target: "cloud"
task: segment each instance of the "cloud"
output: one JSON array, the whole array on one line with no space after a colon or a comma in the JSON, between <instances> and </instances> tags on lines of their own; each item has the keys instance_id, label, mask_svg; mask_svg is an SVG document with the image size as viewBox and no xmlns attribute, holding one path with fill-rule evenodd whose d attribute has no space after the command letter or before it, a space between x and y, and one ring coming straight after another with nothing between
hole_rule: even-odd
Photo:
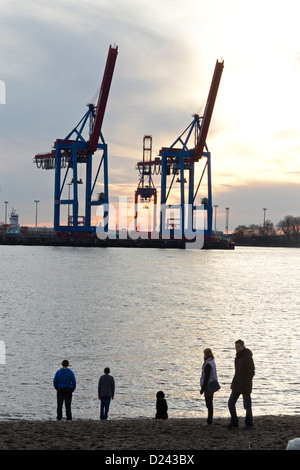
<instances>
[{"instance_id":1,"label":"cloud","mask_svg":"<svg viewBox=\"0 0 300 470\"><path fill-rule=\"evenodd\" d=\"M291 140L295 139L299 140L299 133L294 130L288 129L280 129L282 130L278 130L274 135L274 138L282 139L287 140Z\"/></svg>"},{"instance_id":2,"label":"cloud","mask_svg":"<svg viewBox=\"0 0 300 470\"><path fill-rule=\"evenodd\" d=\"M230 230L233 230L236 226L241 224L248 225L252 223L259 224L263 222L263 208L267 208L266 217L276 225L284 216L290 213L296 216L300 215L300 188L298 184L294 183L293 184L287 183L280 184L267 181L263 182L254 180L246 182L241 185L238 184L224 187L223 185L216 186L213 191L214 203L219 204L218 213L218 218L220 222L220 230L225 223L225 207L230 207Z\"/></svg>"},{"instance_id":3,"label":"cloud","mask_svg":"<svg viewBox=\"0 0 300 470\"><path fill-rule=\"evenodd\" d=\"M0 175L1 197L16 207L24 224L34 224L34 199L40 199L40 218L51 223L53 219L53 200L54 172L37 169L31 161L36 153L50 151L55 139L65 137L75 126L86 111L86 105L100 86L109 45L117 43L119 51L103 127L103 135L108 144L110 195L117 198L118 191L131 197L138 182L135 165L142 157L142 140L145 133L153 136L153 156L157 155L161 146L170 146L192 120L192 114L203 112L216 59L224 58L225 66L207 142L212 155L213 195L220 207L230 205L242 219L255 222L252 202L273 194L268 205L278 206L277 199L286 201L286 207L294 208L299 155L298 103L299 99L299 56L297 3L283 11L278 2L259 2L255 0L247 8L236 0L206 2L190 0L176 2L151 0L85 0L52 0L32 1L4 0L1 4L0 24L3 40L0 46L2 70L0 79L6 83L7 104L0 106ZM281 216L274 207L274 218Z\"/></svg>"}]
</instances>

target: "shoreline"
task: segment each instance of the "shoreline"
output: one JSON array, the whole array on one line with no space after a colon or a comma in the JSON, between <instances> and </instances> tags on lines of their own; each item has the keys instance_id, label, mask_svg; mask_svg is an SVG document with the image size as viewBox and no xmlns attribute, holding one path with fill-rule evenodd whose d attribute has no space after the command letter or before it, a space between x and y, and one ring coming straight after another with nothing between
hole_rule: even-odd
<instances>
[{"instance_id":1,"label":"shoreline","mask_svg":"<svg viewBox=\"0 0 300 470\"><path fill-rule=\"evenodd\" d=\"M170 418L166 420L156 420L152 418L145 418L113 419L108 421L75 419L71 421L34 421L22 420L0 421L0 450L91 450L146 451L213 450L285 450L289 440L300 437L300 415L268 415L254 417L254 424L251 430L244 429L244 418L240 417L240 427L228 430L229 418L216 418L211 426L202 426L206 418Z\"/></svg>"}]
</instances>

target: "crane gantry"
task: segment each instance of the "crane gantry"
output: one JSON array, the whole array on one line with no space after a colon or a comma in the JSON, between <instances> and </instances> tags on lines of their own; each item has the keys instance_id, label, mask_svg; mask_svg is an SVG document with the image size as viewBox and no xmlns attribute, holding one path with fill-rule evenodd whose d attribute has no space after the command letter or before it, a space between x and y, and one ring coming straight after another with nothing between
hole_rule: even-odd
<instances>
[{"instance_id":1,"label":"crane gantry","mask_svg":"<svg viewBox=\"0 0 300 470\"><path fill-rule=\"evenodd\" d=\"M54 231L81 232L95 232L96 228L91 222L91 207L103 204L108 208L108 175L107 146L102 134L102 126L118 52L118 46L110 46L109 49L101 86L96 107L93 103L88 104L88 110L73 130L63 139L56 139L53 150L49 153L35 155L34 160L38 168L55 169L54 208ZM85 211L84 216L79 216L79 206L78 189L80 184L85 184ZM93 156L98 149L103 151L98 167L93 176ZM67 225L62 225L61 220L61 205L68 205ZM102 185L103 191L93 198L93 194L100 177L100 172L103 177ZM79 178L78 165L85 165L85 178ZM87 126L89 130L88 138L84 137L83 132ZM67 183L70 169L72 173L71 183ZM69 185L68 194L64 196L62 191L66 192ZM69 194L71 185L73 194ZM68 209L72 207L72 216Z\"/></svg>"},{"instance_id":2,"label":"crane gantry","mask_svg":"<svg viewBox=\"0 0 300 470\"><path fill-rule=\"evenodd\" d=\"M152 158L152 136L145 134L143 144L143 161L137 163L140 179L135 195L135 208L139 199L148 202L154 200L154 206L156 211L157 191L152 176L161 174L159 236L163 238L165 233L174 235L176 223L176 235L184 239L186 234L186 222L188 234L193 233L197 208L196 199L206 174L205 194L201 198L201 204L206 214L204 235L211 235L213 213L211 175L211 156L206 144L207 137L225 61L217 61L203 115L193 114L193 120L177 139L168 147L161 147L158 157ZM79 232L94 233L98 227L92 225L91 210L93 206L103 205L105 225L104 231L108 231L108 207L109 209L107 146L102 133L102 127L118 52L118 46L111 47L110 45L97 104L89 103L87 111L74 129L63 139L56 139L53 150L45 154L35 154L34 161L38 168L55 169L54 202L54 231L59 232ZM79 215L79 205L78 190L80 184L85 184L85 216ZM167 215L170 208L179 208L179 223ZM103 151L99 164L93 174L93 160L97 150ZM68 209L67 225L61 223L61 208L65 204ZM103 177L102 185L103 191L94 196L95 188L99 184L100 172ZM85 178L79 177L79 165L85 165ZM176 182L180 185L175 195L170 196ZM156 213L155 211L152 227L156 231ZM84 137L83 132L87 126L89 130L88 137ZM137 212L135 218L135 229L137 229ZM71 182L66 182L71 173ZM198 166L201 162L202 166L200 173ZM179 194L179 201L174 203ZM195 179L199 176L198 183Z\"/></svg>"},{"instance_id":3,"label":"crane gantry","mask_svg":"<svg viewBox=\"0 0 300 470\"><path fill-rule=\"evenodd\" d=\"M153 182L144 188L144 177L146 171L149 175L161 174L160 224L159 237L168 237L176 232L177 237L184 239L186 234L192 234L195 230L196 198L206 175L206 191L201 198L201 205L204 210L204 235L212 235L212 222L213 212L211 174L211 156L206 145L206 141L225 61L217 61L215 67L205 109L202 117L197 114L193 114L193 120L178 138L168 147L162 147L159 152L159 156L149 161L141 161L137 163L137 168L142 176L136 194L135 204L137 204L137 194L148 194L149 199L157 193ZM196 171L201 163L199 179L196 186ZM176 182L180 184L179 190L173 190ZM175 210L178 209L178 218L174 217ZM179 193L179 201L175 200ZM174 200L169 202L172 195Z\"/></svg>"}]
</instances>

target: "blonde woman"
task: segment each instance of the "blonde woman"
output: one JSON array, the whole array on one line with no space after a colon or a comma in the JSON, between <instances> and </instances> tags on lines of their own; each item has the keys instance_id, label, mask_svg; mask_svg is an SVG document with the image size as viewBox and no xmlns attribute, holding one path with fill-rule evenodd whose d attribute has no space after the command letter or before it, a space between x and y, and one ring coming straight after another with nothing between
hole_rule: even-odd
<instances>
[{"instance_id":1,"label":"blonde woman","mask_svg":"<svg viewBox=\"0 0 300 470\"><path fill-rule=\"evenodd\" d=\"M206 348L203 352L204 352L204 362L202 368L202 373L200 381L200 394L204 394L206 406L208 410L208 415L206 420L205 425L211 425L213 418L213 398L214 392L218 390L220 387L218 380L215 361L214 360L214 356L210 348Z\"/></svg>"}]
</instances>

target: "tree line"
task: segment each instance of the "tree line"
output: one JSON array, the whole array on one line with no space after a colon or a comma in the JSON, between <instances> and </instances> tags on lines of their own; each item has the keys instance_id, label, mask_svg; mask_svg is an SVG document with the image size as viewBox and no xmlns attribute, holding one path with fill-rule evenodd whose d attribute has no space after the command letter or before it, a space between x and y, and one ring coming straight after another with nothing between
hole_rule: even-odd
<instances>
[{"instance_id":1,"label":"tree line","mask_svg":"<svg viewBox=\"0 0 300 470\"><path fill-rule=\"evenodd\" d=\"M260 225L255 224L251 224L248 226L244 225L240 225L236 227L233 234L233 238L238 239L245 238L268 237L281 236L285 236L288 242L293 242L298 243L300 239L300 217L298 216L287 215L276 224L276 228L270 220L266 220L264 224Z\"/></svg>"}]
</instances>

